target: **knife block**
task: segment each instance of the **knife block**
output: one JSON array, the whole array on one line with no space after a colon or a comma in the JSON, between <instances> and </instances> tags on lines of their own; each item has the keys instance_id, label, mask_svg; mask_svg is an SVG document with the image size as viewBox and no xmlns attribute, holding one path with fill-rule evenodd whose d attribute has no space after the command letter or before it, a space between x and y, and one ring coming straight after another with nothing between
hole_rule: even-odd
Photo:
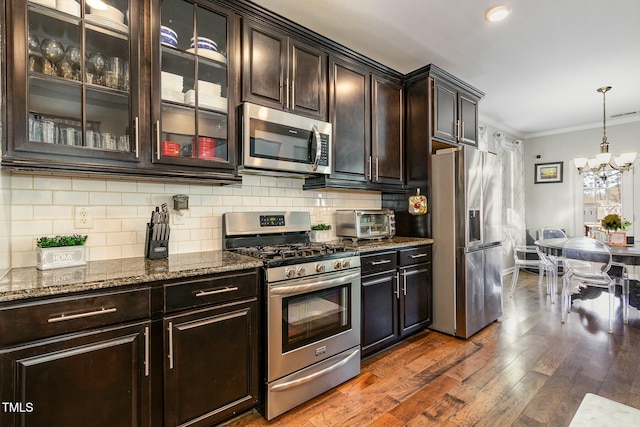
<instances>
[{"instance_id":1,"label":"knife block","mask_svg":"<svg viewBox=\"0 0 640 427\"><path fill-rule=\"evenodd\" d=\"M145 248L145 257L149 259L163 259L168 258L169 248L169 240L155 240L152 238L153 230L153 226L151 223L147 223L146 239Z\"/></svg>"}]
</instances>

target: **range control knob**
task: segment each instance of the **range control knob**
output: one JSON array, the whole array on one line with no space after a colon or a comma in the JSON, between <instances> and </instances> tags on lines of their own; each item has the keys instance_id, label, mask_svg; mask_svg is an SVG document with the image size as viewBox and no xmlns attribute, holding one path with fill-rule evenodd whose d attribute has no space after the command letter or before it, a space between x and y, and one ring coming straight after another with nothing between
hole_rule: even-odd
<instances>
[{"instance_id":1,"label":"range control knob","mask_svg":"<svg viewBox=\"0 0 640 427\"><path fill-rule=\"evenodd\" d=\"M348 260L343 260L342 263L342 268L349 268L350 266L350 261Z\"/></svg>"},{"instance_id":2,"label":"range control knob","mask_svg":"<svg viewBox=\"0 0 640 427\"><path fill-rule=\"evenodd\" d=\"M304 267L298 267L296 271L297 275L298 276L300 277L305 275L306 271Z\"/></svg>"},{"instance_id":3,"label":"range control knob","mask_svg":"<svg viewBox=\"0 0 640 427\"><path fill-rule=\"evenodd\" d=\"M316 272L320 273L324 273L326 269L325 265L323 264L317 264L316 267Z\"/></svg>"},{"instance_id":4,"label":"range control knob","mask_svg":"<svg viewBox=\"0 0 640 427\"><path fill-rule=\"evenodd\" d=\"M337 270L342 268L342 265L340 260L334 262L334 269L336 269Z\"/></svg>"},{"instance_id":5,"label":"range control knob","mask_svg":"<svg viewBox=\"0 0 640 427\"><path fill-rule=\"evenodd\" d=\"M295 271L292 269L286 269L285 273L286 277L290 279L295 277Z\"/></svg>"}]
</instances>

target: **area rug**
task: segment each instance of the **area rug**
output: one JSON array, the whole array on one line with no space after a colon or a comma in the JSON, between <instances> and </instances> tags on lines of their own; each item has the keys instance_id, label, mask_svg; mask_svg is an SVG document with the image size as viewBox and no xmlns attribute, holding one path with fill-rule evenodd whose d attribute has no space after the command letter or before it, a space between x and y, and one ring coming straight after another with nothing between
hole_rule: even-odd
<instances>
[{"instance_id":1,"label":"area rug","mask_svg":"<svg viewBox=\"0 0 640 427\"><path fill-rule=\"evenodd\" d=\"M570 427L625 427L638 426L640 422L640 410L602 397L588 392L584 397L569 426Z\"/></svg>"}]
</instances>

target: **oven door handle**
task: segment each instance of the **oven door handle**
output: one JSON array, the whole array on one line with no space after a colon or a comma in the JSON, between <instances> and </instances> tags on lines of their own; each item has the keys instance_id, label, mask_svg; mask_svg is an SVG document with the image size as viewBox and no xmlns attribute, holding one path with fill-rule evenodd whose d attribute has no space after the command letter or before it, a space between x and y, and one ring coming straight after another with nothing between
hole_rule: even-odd
<instances>
[{"instance_id":1,"label":"oven door handle","mask_svg":"<svg viewBox=\"0 0 640 427\"><path fill-rule=\"evenodd\" d=\"M358 347L353 352L340 361L310 375L300 378L284 383L278 384L270 387L270 391L284 391L296 387L314 380L333 371L346 364L352 359L361 353Z\"/></svg>"},{"instance_id":2,"label":"oven door handle","mask_svg":"<svg viewBox=\"0 0 640 427\"><path fill-rule=\"evenodd\" d=\"M350 282L355 279L360 278L360 271L358 270L357 272L331 279L313 282L311 283L299 285L289 285L276 287L269 290L269 296L295 295L333 287Z\"/></svg>"}]
</instances>

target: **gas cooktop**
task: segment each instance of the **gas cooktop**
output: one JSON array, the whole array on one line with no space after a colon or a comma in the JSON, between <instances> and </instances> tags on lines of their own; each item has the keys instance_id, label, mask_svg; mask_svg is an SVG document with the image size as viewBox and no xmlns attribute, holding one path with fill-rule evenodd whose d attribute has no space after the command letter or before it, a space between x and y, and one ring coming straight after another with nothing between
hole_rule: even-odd
<instances>
[{"instance_id":1,"label":"gas cooktop","mask_svg":"<svg viewBox=\"0 0 640 427\"><path fill-rule=\"evenodd\" d=\"M358 255L357 251L342 245L322 243L308 242L304 243L285 244L270 246L254 246L250 247L236 248L234 252L263 260L266 267L275 267L300 263L334 259L339 258L344 258Z\"/></svg>"}]
</instances>

